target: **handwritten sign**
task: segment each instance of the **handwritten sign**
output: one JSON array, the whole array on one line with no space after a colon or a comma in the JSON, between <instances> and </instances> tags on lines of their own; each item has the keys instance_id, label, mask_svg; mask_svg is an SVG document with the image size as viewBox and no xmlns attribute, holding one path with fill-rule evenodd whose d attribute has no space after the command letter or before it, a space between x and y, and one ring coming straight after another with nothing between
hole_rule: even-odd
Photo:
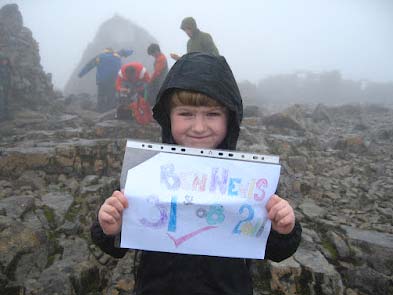
<instances>
[{"instance_id":1,"label":"handwritten sign","mask_svg":"<svg viewBox=\"0 0 393 295\"><path fill-rule=\"evenodd\" d=\"M264 259L266 243L271 227L265 207L271 195L275 193L280 173L280 166L276 164L260 163L165 153L159 153L128 170L125 186L125 194L129 202L129 207L123 212L121 247L127 248L188 254L197 254L230 257L255 258Z\"/></svg>"}]
</instances>

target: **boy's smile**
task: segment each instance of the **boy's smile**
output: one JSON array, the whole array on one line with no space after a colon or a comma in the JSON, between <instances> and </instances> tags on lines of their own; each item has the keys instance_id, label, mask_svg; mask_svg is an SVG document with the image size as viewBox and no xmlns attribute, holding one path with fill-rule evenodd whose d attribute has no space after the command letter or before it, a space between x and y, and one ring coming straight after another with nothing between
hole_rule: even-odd
<instances>
[{"instance_id":1,"label":"boy's smile","mask_svg":"<svg viewBox=\"0 0 393 295\"><path fill-rule=\"evenodd\" d=\"M217 106L212 107L204 106L177 106L172 109L170 115L172 136L177 144L190 147L203 148L215 148L222 142L226 135L227 131L227 112L226 108Z\"/></svg>"}]
</instances>

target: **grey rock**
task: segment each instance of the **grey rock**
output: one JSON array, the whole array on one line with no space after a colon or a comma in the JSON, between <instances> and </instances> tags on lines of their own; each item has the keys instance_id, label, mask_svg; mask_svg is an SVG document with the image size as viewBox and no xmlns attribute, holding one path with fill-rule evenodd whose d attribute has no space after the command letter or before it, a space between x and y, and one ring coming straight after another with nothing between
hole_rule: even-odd
<instances>
[{"instance_id":1,"label":"grey rock","mask_svg":"<svg viewBox=\"0 0 393 295\"><path fill-rule=\"evenodd\" d=\"M344 288L340 275L335 269L323 256L319 251L314 251L310 249L307 249L300 247L294 255L294 259L302 266L303 270L310 278L306 284L302 285L303 293L313 294L317 295L321 294L338 295L343 294Z\"/></svg>"},{"instance_id":2,"label":"grey rock","mask_svg":"<svg viewBox=\"0 0 393 295\"><path fill-rule=\"evenodd\" d=\"M304 215L311 219L316 219L324 216L326 212L325 209L317 205L313 200L309 199L308 199L299 205L299 209L301 210Z\"/></svg>"},{"instance_id":3,"label":"grey rock","mask_svg":"<svg viewBox=\"0 0 393 295\"><path fill-rule=\"evenodd\" d=\"M393 275L393 268L391 267L393 264L393 234L380 233L373 231L363 230L347 226L341 226L345 231L348 243L351 248L357 249L356 253L358 253L360 261L365 262L378 272L391 276Z\"/></svg>"},{"instance_id":4,"label":"grey rock","mask_svg":"<svg viewBox=\"0 0 393 295\"><path fill-rule=\"evenodd\" d=\"M67 213L71 206L74 200L73 196L67 193L55 192L51 192L46 194L41 197L43 204L47 206L53 210L55 214L56 220L56 224L59 225L63 223L65 214Z\"/></svg>"},{"instance_id":5,"label":"grey rock","mask_svg":"<svg viewBox=\"0 0 393 295\"><path fill-rule=\"evenodd\" d=\"M30 196L14 196L12 197L5 198L1 200L0 201L0 212L3 212L2 216L3 215L13 218L18 219L22 218L25 213L28 212L34 208L35 204L34 198Z\"/></svg>"}]
</instances>

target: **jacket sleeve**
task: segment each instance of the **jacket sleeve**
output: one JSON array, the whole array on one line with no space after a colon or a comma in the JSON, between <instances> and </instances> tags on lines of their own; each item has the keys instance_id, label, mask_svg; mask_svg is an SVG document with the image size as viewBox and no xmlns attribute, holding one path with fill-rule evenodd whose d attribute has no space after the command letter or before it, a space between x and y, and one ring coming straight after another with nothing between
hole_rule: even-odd
<instances>
[{"instance_id":1,"label":"jacket sleeve","mask_svg":"<svg viewBox=\"0 0 393 295\"><path fill-rule=\"evenodd\" d=\"M267 259L269 259L275 262L279 262L293 255L296 251L300 243L302 230L300 223L296 220L294 228L291 233L287 234L281 234L277 232L272 229L269 236L267 243L265 257Z\"/></svg>"},{"instance_id":2,"label":"jacket sleeve","mask_svg":"<svg viewBox=\"0 0 393 295\"><path fill-rule=\"evenodd\" d=\"M91 227L92 228L90 228L92 241L104 252L116 258L120 258L124 257L128 250L129 249L123 248L119 248L115 246L116 238L116 236L110 236L105 234L102 229L98 221L95 221Z\"/></svg>"},{"instance_id":3,"label":"jacket sleeve","mask_svg":"<svg viewBox=\"0 0 393 295\"><path fill-rule=\"evenodd\" d=\"M215 55L219 55L219 52L210 34L206 33L202 41L204 47L206 52Z\"/></svg>"},{"instance_id":4,"label":"jacket sleeve","mask_svg":"<svg viewBox=\"0 0 393 295\"><path fill-rule=\"evenodd\" d=\"M159 76L160 76L164 69L165 67L166 61L162 56L158 58L154 66L154 71L151 77L150 82L152 82Z\"/></svg>"},{"instance_id":5,"label":"jacket sleeve","mask_svg":"<svg viewBox=\"0 0 393 295\"><path fill-rule=\"evenodd\" d=\"M95 57L89 61L81 70L78 75L79 78L83 77L85 75L96 66L99 62L99 57Z\"/></svg>"}]
</instances>

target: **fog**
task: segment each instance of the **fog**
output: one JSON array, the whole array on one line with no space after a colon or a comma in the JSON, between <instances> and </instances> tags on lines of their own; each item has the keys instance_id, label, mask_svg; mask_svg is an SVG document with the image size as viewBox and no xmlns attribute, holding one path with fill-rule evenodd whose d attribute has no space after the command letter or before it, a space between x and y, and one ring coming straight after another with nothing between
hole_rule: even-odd
<instances>
[{"instance_id":1,"label":"fog","mask_svg":"<svg viewBox=\"0 0 393 295\"><path fill-rule=\"evenodd\" d=\"M182 0L148 1L56 0L28 0L14 1L0 0L0 6L10 3L17 3L23 16L25 26L32 30L34 38L39 42L41 61L45 71L52 74L55 87L62 89L79 61L83 52L94 37L101 23L117 14L126 18L150 32L159 42L162 50L168 57L171 52L182 54L186 52L187 35L179 28L181 20L189 15L195 18L200 29L211 34L221 54L225 55L238 81L247 80L253 83L272 75L303 70L316 72L338 70L344 78L358 80L369 80L379 82L393 81L393 0L278 0L274 1L256 0L235 1L225 0L202 0L190 2Z\"/></svg>"}]
</instances>

